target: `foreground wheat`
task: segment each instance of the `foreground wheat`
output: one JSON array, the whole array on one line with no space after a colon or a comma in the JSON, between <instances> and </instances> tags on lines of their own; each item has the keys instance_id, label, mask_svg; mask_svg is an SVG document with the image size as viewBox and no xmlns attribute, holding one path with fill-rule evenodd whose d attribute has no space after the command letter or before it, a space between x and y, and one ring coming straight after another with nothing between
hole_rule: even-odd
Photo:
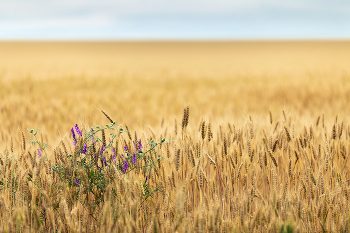
<instances>
[{"instance_id":1,"label":"foreground wheat","mask_svg":"<svg viewBox=\"0 0 350 233\"><path fill-rule=\"evenodd\" d=\"M349 232L350 209L348 204L349 182L349 169L348 160L350 127L337 119L328 131L323 120L315 119L315 125L298 125L284 112L280 122L270 113L265 122L259 122L262 128L250 117L243 126L230 124L219 126L214 126L203 120L200 124L198 131L189 131L188 126L189 109L185 108L182 124L182 133L178 134L177 130L180 126L176 122L173 134L167 134L167 129L158 136L152 130L148 136L134 131L119 135L113 144L117 155L116 160L121 162L124 148L132 150L132 142L154 140L165 137L170 141L155 148L155 154L149 158L156 161L156 154L162 154L167 158L155 164L151 173L144 166L126 174L117 169L105 172L105 180L111 183L102 195L97 185L90 196L80 192L89 182L85 178L74 185L63 182L53 168L58 165L67 163L68 157L77 153L71 138L62 140L48 155L48 160L43 155L38 159L37 149L28 146L23 133L23 144L18 149L12 142L0 157L1 168L0 225L3 232L32 232L36 231L61 232L234 232ZM106 135L102 135L108 142L110 138ZM90 206L85 203L96 203Z\"/></svg>"}]
</instances>

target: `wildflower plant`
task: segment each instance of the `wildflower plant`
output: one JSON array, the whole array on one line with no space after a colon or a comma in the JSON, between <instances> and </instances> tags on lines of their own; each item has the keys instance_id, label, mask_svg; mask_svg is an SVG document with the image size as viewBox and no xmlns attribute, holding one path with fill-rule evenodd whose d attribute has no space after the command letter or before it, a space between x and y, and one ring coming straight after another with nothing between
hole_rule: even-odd
<instances>
[{"instance_id":1,"label":"wildflower plant","mask_svg":"<svg viewBox=\"0 0 350 233\"><path fill-rule=\"evenodd\" d=\"M33 135L34 137L34 139L29 140L29 144L30 143L33 145L37 144L39 147L39 149L37 149L37 152L39 159L42 155L42 150L45 154L46 156L46 152L45 149L49 146L46 143L42 142L39 141L37 137L37 134L39 130L38 128L34 133L34 129L30 129L30 131L28 128L29 133ZM47 155L46 158L47 160Z\"/></svg>"},{"instance_id":2,"label":"wildflower plant","mask_svg":"<svg viewBox=\"0 0 350 233\"><path fill-rule=\"evenodd\" d=\"M11 172L7 172L6 185L4 185L4 178L0 176L0 190L10 190L14 199L19 196L29 203L30 217L35 223L32 227L38 229L46 224L48 212L37 213L42 205L48 206L54 213L59 215L66 205L71 209L79 204L88 212L89 220L94 225L98 225L98 221L104 214L104 206L114 203L111 207L115 222L122 214L122 206L129 194L125 193L121 194L119 188L123 185L115 185L132 177L129 173L135 172L145 178L140 180L141 191L137 197L129 197L138 202L140 209L146 201L153 202L148 198L153 198L154 193L162 190L151 182L153 177L152 170L157 169L156 165L164 159L155 148L167 140L161 139L158 143L153 140L147 143L138 138L128 144L124 139L124 145L119 145L121 134L128 131L112 122L102 127L98 125L85 130L76 124L69 131L69 147L63 142L53 150L54 162L48 157L47 144L37 138L39 130L27 129L33 137L28 141L34 146L35 156L28 150L28 161L31 165L23 174L17 175L13 167ZM70 225L69 220L62 218L62 222L66 226ZM17 177L23 177L25 181L19 184ZM49 179L42 178L44 170ZM123 148L118 154L118 145ZM25 192L18 193L25 186ZM40 190L47 190L44 192L37 192ZM5 173L0 170L0 174Z\"/></svg>"},{"instance_id":3,"label":"wildflower plant","mask_svg":"<svg viewBox=\"0 0 350 233\"><path fill-rule=\"evenodd\" d=\"M73 153L67 154L66 163L60 162L56 163L52 168L53 172L58 176L61 184L64 183L72 191L73 197L73 202L80 202L84 207L90 211L90 215L97 222L96 216L100 214L100 209L101 203L105 202L105 193L109 190L108 186L119 179L122 175L126 175L138 168L142 170L146 177L146 180L143 185L145 194L141 198L140 203L142 203L154 193L161 189L156 188L152 191L148 183L146 184L147 178L151 173L152 168L155 168L157 163L164 159L163 157L155 151L156 147L166 141L163 139L159 142L152 141L144 146L148 148L146 150L140 140L134 143L135 151L129 151L128 147L125 145L123 154L116 154L116 149L113 145L120 135L126 131L114 122L103 127L98 125L85 132L80 130L77 124L71 129L74 149ZM107 142L104 133L110 131L110 141ZM114 197L118 199L117 191L112 188L111 192ZM57 186L58 191L65 188L61 186ZM57 196L57 210L60 201ZM102 133L102 137L98 136Z\"/></svg>"}]
</instances>

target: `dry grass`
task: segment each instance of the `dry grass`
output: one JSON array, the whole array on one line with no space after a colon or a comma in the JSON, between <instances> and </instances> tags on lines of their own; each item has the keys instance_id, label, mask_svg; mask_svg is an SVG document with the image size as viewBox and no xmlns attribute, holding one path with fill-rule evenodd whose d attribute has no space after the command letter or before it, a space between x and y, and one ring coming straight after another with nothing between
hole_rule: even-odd
<instances>
[{"instance_id":1,"label":"dry grass","mask_svg":"<svg viewBox=\"0 0 350 233\"><path fill-rule=\"evenodd\" d=\"M4 43L0 44L0 118L0 178L1 184L0 205L0 226L2 231L96 232L176 232L278 232L282 231L291 232L349 232L350 209L348 204L349 186L349 145L350 127L348 119L350 92L349 42L252 42L222 43ZM152 172L148 181L151 187L162 189L143 203L145 171L139 169L126 175L119 173L103 196L76 196L82 186L72 188L58 178L51 168L55 163L62 164L67 162L67 154L76 154L69 131L76 122L85 130L94 124L104 125L111 122L98 109L104 110L117 124L128 127L130 132L121 135L115 146L121 154L125 143L130 146L136 137L146 141L166 138L170 143L161 144L156 150L165 157ZM26 128L41 128L37 140L50 144L47 150L49 161L38 159L35 153L38 147L27 143L30 136ZM82 204L82 200L99 199L103 200L93 212ZM111 139L107 132L105 140Z\"/></svg>"}]
</instances>

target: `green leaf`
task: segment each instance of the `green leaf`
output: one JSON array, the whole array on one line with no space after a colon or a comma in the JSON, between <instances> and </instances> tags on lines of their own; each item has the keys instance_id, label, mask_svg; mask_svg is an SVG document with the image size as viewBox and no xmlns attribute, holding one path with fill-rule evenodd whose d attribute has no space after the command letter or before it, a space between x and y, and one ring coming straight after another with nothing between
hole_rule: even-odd
<instances>
[{"instance_id":1,"label":"green leaf","mask_svg":"<svg viewBox=\"0 0 350 233\"><path fill-rule=\"evenodd\" d=\"M151 200L147 199L145 200L147 201L154 205L155 207L155 203Z\"/></svg>"},{"instance_id":2,"label":"green leaf","mask_svg":"<svg viewBox=\"0 0 350 233\"><path fill-rule=\"evenodd\" d=\"M293 226L290 224L288 224L287 227L286 231L288 232L286 233L293 233Z\"/></svg>"},{"instance_id":3,"label":"green leaf","mask_svg":"<svg viewBox=\"0 0 350 233\"><path fill-rule=\"evenodd\" d=\"M38 132L39 128L38 128L33 135L34 135L35 137Z\"/></svg>"}]
</instances>

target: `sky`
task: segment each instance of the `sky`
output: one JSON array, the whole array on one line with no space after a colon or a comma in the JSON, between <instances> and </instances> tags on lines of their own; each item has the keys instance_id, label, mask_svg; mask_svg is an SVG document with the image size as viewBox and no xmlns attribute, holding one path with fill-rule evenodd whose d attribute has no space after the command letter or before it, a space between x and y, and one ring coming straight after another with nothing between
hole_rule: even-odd
<instances>
[{"instance_id":1,"label":"sky","mask_svg":"<svg viewBox=\"0 0 350 233\"><path fill-rule=\"evenodd\" d=\"M350 39L350 0L0 0L0 40L155 40L214 40L277 39Z\"/></svg>"}]
</instances>

